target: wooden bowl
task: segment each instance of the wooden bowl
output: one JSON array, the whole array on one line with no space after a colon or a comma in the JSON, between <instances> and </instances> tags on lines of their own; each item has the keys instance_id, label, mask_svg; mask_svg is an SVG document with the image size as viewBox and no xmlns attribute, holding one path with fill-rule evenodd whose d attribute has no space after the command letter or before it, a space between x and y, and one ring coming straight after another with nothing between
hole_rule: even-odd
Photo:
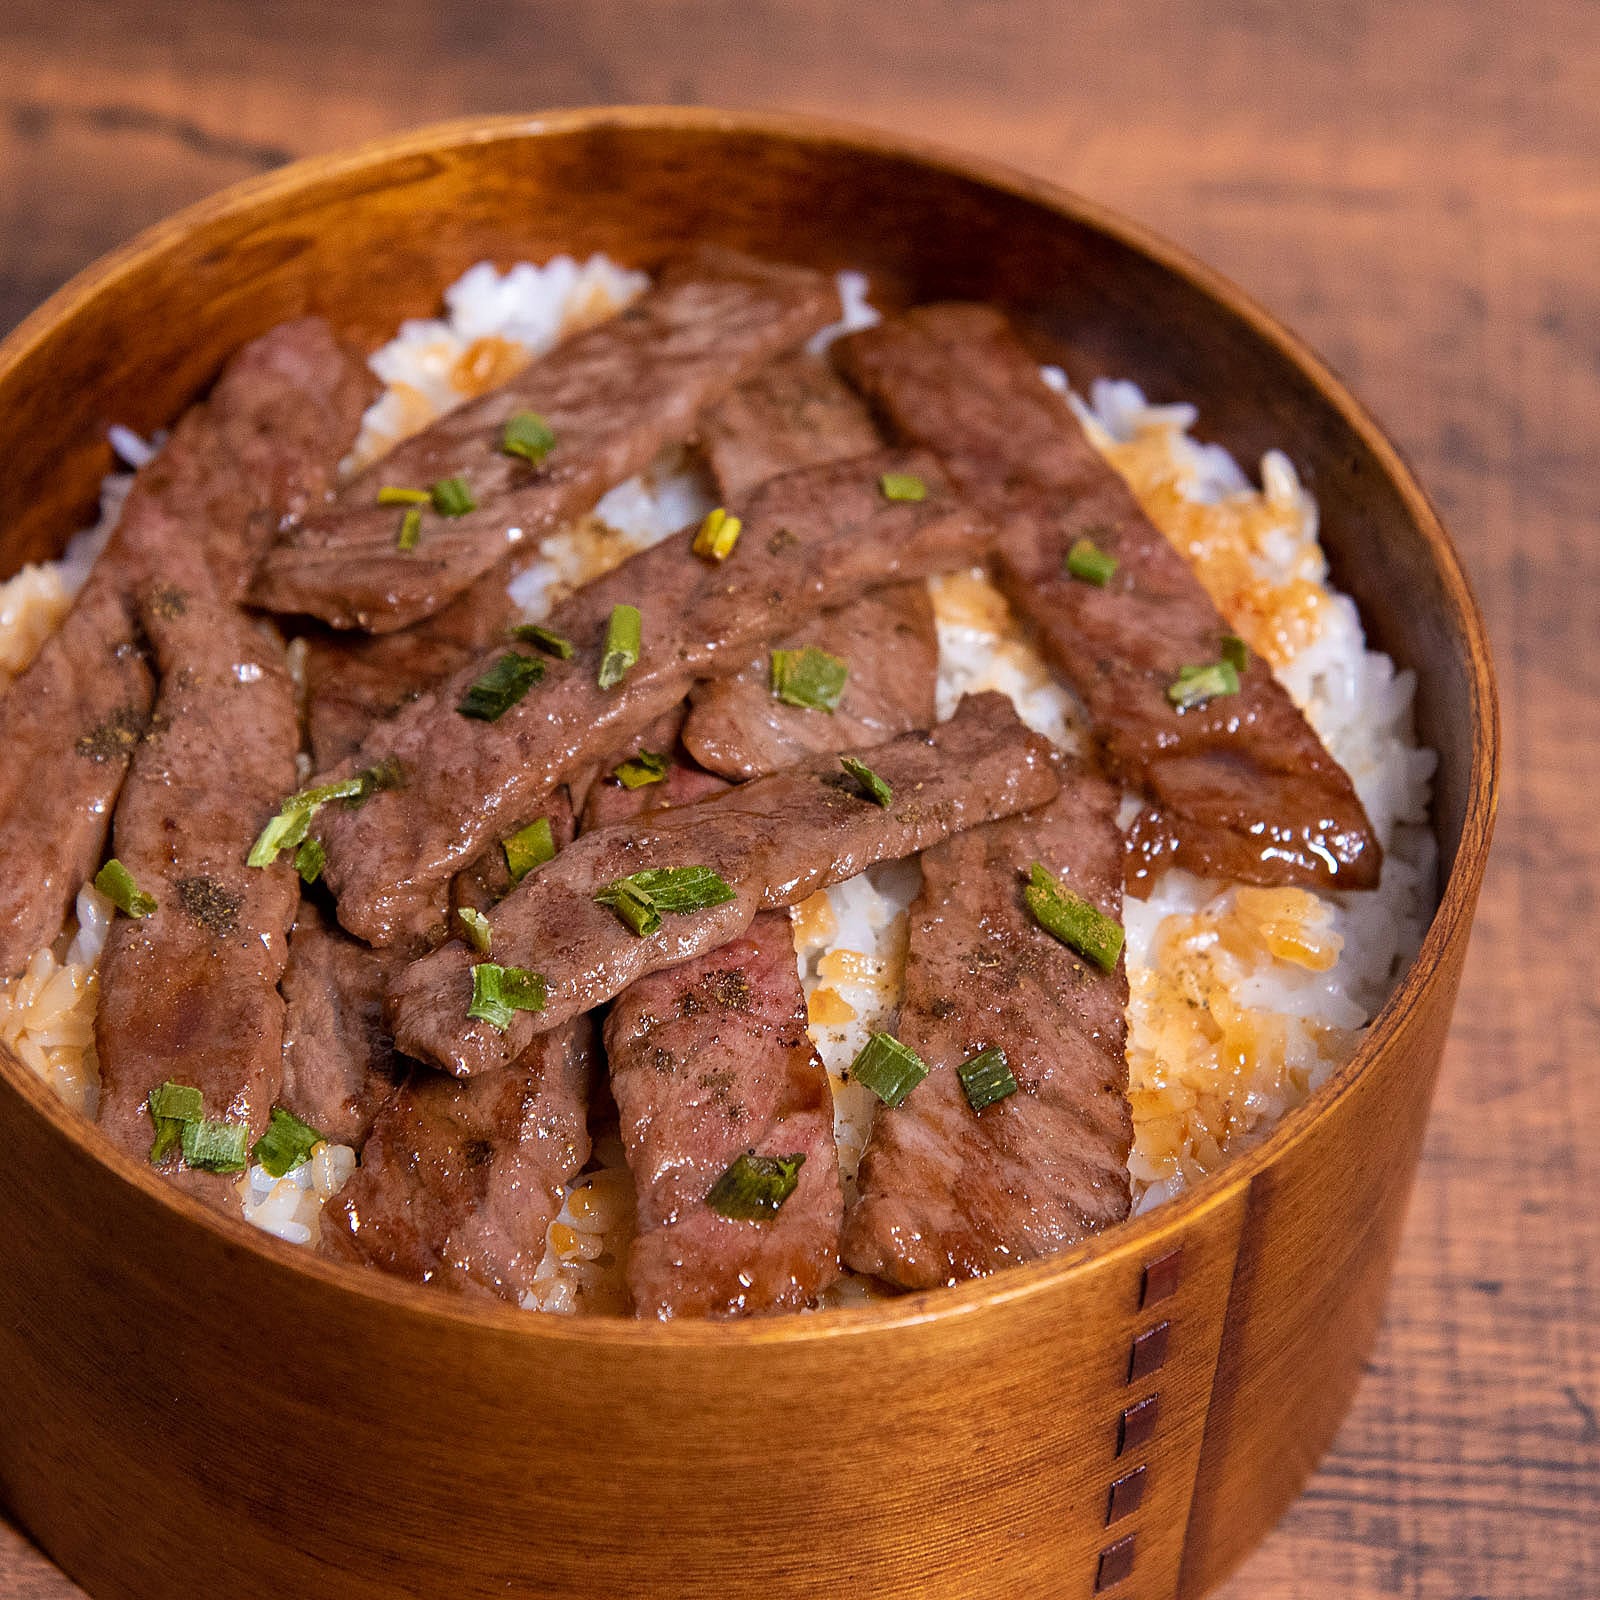
<instances>
[{"instance_id":1,"label":"wooden bowl","mask_svg":"<svg viewBox=\"0 0 1600 1600\"><path fill-rule=\"evenodd\" d=\"M171 422L243 341L308 308L372 347L473 262L601 251L647 267L684 239L709 238L824 267L864 266L881 300L981 297L1009 306L1080 380L1102 370L1200 404L1206 430L1247 460L1282 446L1317 494L1335 581L1357 598L1374 644L1417 670L1419 733L1440 755L1434 810L1444 894L1420 955L1353 1062L1259 1146L1183 1197L1055 1259L959 1287L863 1308L731 1325L654 1325L530 1315L335 1267L201 1207L117 1152L14 1060L0 1061L0 1372L5 1373L0 1495L41 1545L93 1596L164 1600L173 1593L582 1597L866 1594L929 1597L1201 1594L1246 1554L1295 1494L1343 1415L1377 1324L1485 864L1495 800L1498 729L1488 650L1474 603L1440 523L1391 446L1328 370L1234 288L1142 230L1043 183L887 138L782 116L629 108L457 123L282 170L184 212L82 274L0 345L0 572L53 553L89 514L112 420L145 430Z\"/></svg>"}]
</instances>

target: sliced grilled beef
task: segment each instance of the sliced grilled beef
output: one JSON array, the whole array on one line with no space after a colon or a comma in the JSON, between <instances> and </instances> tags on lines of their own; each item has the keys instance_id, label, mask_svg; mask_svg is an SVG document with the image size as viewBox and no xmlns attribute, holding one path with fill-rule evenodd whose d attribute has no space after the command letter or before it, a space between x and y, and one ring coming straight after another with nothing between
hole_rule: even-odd
<instances>
[{"instance_id":1,"label":"sliced grilled beef","mask_svg":"<svg viewBox=\"0 0 1600 1600\"><path fill-rule=\"evenodd\" d=\"M551 789L676 705L695 679L739 670L759 646L831 604L884 584L968 564L988 548L990 527L953 496L932 457L886 452L772 479L745 507L745 529L734 552L720 565L693 556L689 532L639 553L559 606L549 624L577 645L572 661L547 660L543 680L494 722L463 717L456 707L487 660L476 662L371 731L349 768L396 761L405 781L355 810L327 807L318 819L342 924L370 942L389 943L431 922L440 885L536 808ZM619 685L601 690L596 682L607 618L618 603L636 605L643 615L643 655ZM927 484L925 500L889 502L880 491L880 476L888 471L915 474Z\"/></svg>"},{"instance_id":2,"label":"sliced grilled beef","mask_svg":"<svg viewBox=\"0 0 1600 1600\"><path fill-rule=\"evenodd\" d=\"M873 452L881 447L881 439L865 405L819 356L801 351L769 364L705 413L698 430L702 446L721 493L728 498L741 497L769 479L789 471Z\"/></svg>"},{"instance_id":3,"label":"sliced grilled beef","mask_svg":"<svg viewBox=\"0 0 1600 1600\"><path fill-rule=\"evenodd\" d=\"M594 1051L593 1023L581 1017L536 1039L503 1070L463 1082L419 1068L382 1108L363 1147L361 1166L326 1206L321 1219L319 1250L333 1259L363 1264L398 1276L515 1301L532 1286L550 1222L559 1211L565 1186L587 1160L590 1147L586 1118Z\"/></svg>"},{"instance_id":4,"label":"sliced grilled beef","mask_svg":"<svg viewBox=\"0 0 1600 1600\"><path fill-rule=\"evenodd\" d=\"M805 1307L836 1278L842 1201L833 1128L832 1097L825 1070L810 1041L789 919L780 912L758 915L745 934L696 959L645 977L623 991L610 1009L604 1032L612 1084L638 1196L638 1231L628 1260L628 1283L637 1316L728 1316ZM775 1215L758 1220L729 1219L707 1203L707 1195L726 1169L743 1154L804 1158L797 1185Z\"/></svg>"},{"instance_id":5,"label":"sliced grilled beef","mask_svg":"<svg viewBox=\"0 0 1600 1600\"><path fill-rule=\"evenodd\" d=\"M257 575L252 597L268 609L312 614L340 628L391 632L439 609L524 541L534 541L593 505L607 489L643 468L665 443L690 436L698 412L775 354L798 344L837 313L837 299L827 278L809 270L763 262L729 251L702 247L668 265L655 287L620 315L565 340L504 386L445 415L352 481L332 505L306 514L268 554ZM377 490L386 485L425 488L452 476L466 479L475 508L453 516L425 508L419 544L409 551L397 548L398 509L376 505ZM546 420L556 443L539 466L502 450L503 429L513 415L531 411Z\"/></svg>"},{"instance_id":6,"label":"sliced grilled beef","mask_svg":"<svg viewBox=\"0 0 1600 1600\"><path fill-rule=\"evenodd\" d=\"M1126 484L1093 447L1064 400L1044 384L1035 361L997 310L975 305L927 306L841 341L836 348L846 374L868 394L901 438L942 450L965 491L987 497L1006 524L997 559L999 582L1013 605L1034 625L1050 661L1084 700L1103 758L1114 775L1148 795L1153 809L1133 834L1129 883L1139 885L1157 865L1177 864L1207 877L1341 889L1373 888L1380 873L1380 848L1352 784L1263 662L1253 656L1240 674L1240 690L1181 710L1167 696L1183 668L1219 662L1229 629L1191 568L1145 515ZM1116 572L1103 588L1066 573L1065 556L1080 537L1117 560Z\"/></svg>"},{"instance_id":7,"label":"sliced grilled beef","mask_svg":"<svg viewBox=\"0 0 1600 1600\"><path fill-rule=\"evenodd\" d=\"M763 652L737 675L697 684L683 741L700 765L731 778L757 777L815 754L874 744L933 721L937 644L932 608L923 584L917 583L862 596L779 642L777 649L819 648L847 661L850 673L840 705L833 713L785 704L772 693L769 652ZM732 499L777 474L873 452L881 443L864 405L820 357L803 352L773 364L742 385L702 419L701 439L722 494Z\"/></svg>"},{"instance_id":8,"label":"sliced grilled beef","mask_svg":"<svg viewBox=\"0 0 1600 1600\"><path fill-rule=\"evenodd\" d=\"M382 722L504 638L515 612L508 588L508 572L504 565L491 569L445 607L404 631L381 635L353 634L322 630L307 635L305 675L308 731L314 765L324 771L352 756L375 724Z\"/></svg>"},{"instance_id":9,"label":"sliced grilled beef","mask_svg":"<svg viewBox=\"0 0 1600 1600\"><path fill-rule=\"evenodd\" d=\"M332 1141L360 1148L380 1107L393 1093L402 1069L382 1016L385 986L399 959L393 952L374 950L339 930L308 901L302 901L290 939L288 961L281 986L286 1008L283 1044L282 1104Z\"/></svg>"},{"instance_id":10,"label":"sliced grilled beef","mask_svg":"<svg viewBox=\"0 0 1600 1600\"><path fill-rule=\"evenodd\" d=\"M504 844L497 842L464 872L456 876L451 885L451 903L453 908L468 907L486 912L506 896L515 886ZM571 842L574 832L573 808L568 790L563 786L546 795L537 816L526 818L510 832L514 834L543 817L550 825L552 844L559 850Z\"/></svg>"},{"instance_id":11,"label":"sliced grilled beef","mask_svg":"<svg viewBox=\"0 0 1600 1600\"><path fill-rule=\"evenodd\" d=\"M933 608L925 583L895 585L864 596L786 637L775 649L816 648L846 661L849 673L839 705L834 711L792 705L776 697L771 686L771 652L764 653L735 677L696 684L682 738L689 751L705 768L736 779L762 776L820 753L875 745L935 720L938 644Z\"/></svg>"},{"instance_id":12,"label":"sliced grilled beef","mask_svg":"<svg viewBox=\"0 0 1600 1600\"><path fill-rule=\"evenodd\" d=\"M113 853L157 907L148 916L116 918L102 956L96 1042L102 1078L100 1121L107 1134L130 1155L146 1156L154 1134L145 1103L151 1090L168 1080L201 1090L207 1117L248 1125L252 1139L262 1133L282 1079L284 1006L278 991L299 884L289 858L261 870L244 864L253 840L295 785L298 732L293 690L280 645L238 611L195 588L158 585L146 592L139 613L160 665L161 685L151 726L134 757L115 815ZM185 1172L209 1198L233 1205L232 1182Z\"/></svg>"},{"instance_id":13,"label":"sliced grilled beef","mask_svg":"<svg viewBox=\"0 0 1600 1600\"><path fill-rule=\"evenodd\" d=\"M849 1266L907 1288L930 1287L1047 1254L1127 1216L1131 1120L1126 1098L1126 977L1121 964L1110 974L1063 946L1034 922L1022 897L1031 866L1041 862L1069 888L1120 921L1123 841L1116 825L1117 791L1100 777L1066 766L1059 797L1044 807L957 835L923 854L924 889L910 909L905 993L896 1035L926 1061L930 1073L899 1108L880 1111L858 1171L860 1197L846 1218L844 1254ZM956 1069L989 1047L1002 1049L1018 1092L974 1113Z\"/></svg>"},{"instance_id":14,"label":"sliced grilled beef","mask_svg":"<svg viewBox=\"0 0 1600 1600\"><path fill-rule=\"evenodd\" d=\"M582 837L497 906L491 916L494 962L542 972L550 994L541 1013L518 1012L504 1034L487 1022L468 1020L474 957L456 942L407 967L390 988L391 1019L401 1049L466 1076L510 1060L533 1035L602 1003L645 974L695 957L744 933L758 911L788 906L879 861L904 857L967 827L1044 803L1058 790L1046 740L1024 728L1004 696L989 694L964 700L954 717L928 733L909 734L868 753L872 768L893 787L892 804L880 808L830 758L775 774L709 799ZM658 932L638 937L594 896L612 881L648 868L707 866L730 884L735 899L705 911L666 916Z\"/></svg>"},{"instance_id":15,"label":"sliced grilled beef","mask_svg":"<svg viewBox=\"0 0 1600 1600\"><path fill-rule=\"evenodd\" d=\"M223 600L240 592L260 540L280 515L319 495L354 435L369 390L362 368L318 318L283 324L244 348L224 371L209 400L186 412L157 458L137 476L111 539L66 619L0 703L0 911L0 979L10 976L55 936L78 889L99 865L109 822L128 762L149 714L153 684L141 652L131 596L155 578L183 584L196 576L198 552Z\"/></svg>"}]
</instances>

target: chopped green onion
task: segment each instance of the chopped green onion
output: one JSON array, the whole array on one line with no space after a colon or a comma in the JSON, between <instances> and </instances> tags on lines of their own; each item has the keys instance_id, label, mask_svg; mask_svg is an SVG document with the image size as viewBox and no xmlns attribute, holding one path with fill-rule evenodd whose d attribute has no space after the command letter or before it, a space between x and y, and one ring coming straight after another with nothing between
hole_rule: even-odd
<instances>
[{"instance_id":1,"label":"chopped green onion","mask_svg":"<svg viewBox=\"0 0 1600 1600\"><path fill-rule=\"evenodd\" d=\"M298 845L294 858L294 864L303 882L309 885L316 882L323 871L326 861L326 851L321 842L315 838L306 838Z\"/></svg>"},{"instance_id":2,"label":"chopped green onion","mask_svg":"<svg viewBox=\"0 0 1600 1600\"><path fill-rule=\"evenodd\" d=\"M840 756L840 763L845 772L855 779L862 789L866 798L886 809L892 804L893 792L891 785L864 762L852 756Z\"/></svg>"},{"instance_id":3,"label":"chopped green onion","mask_svg":"<svg viewBox=\"0 0 1600 1600\"><path fill-rule=\"evenodd\" d=\"M1009 1067L1004 1051L996 1046L982 1050L957 1068L957 1075L969 1104L975 1113L1016 1093L1019 1086Z\"/></svg>"},{"instance_id":4,"label":"chopped green onion","mask_svg":"<svg viewBox=\"0 0 1600 1600\"><path fill-rule=\"evenodd\" d=\"M519 411L507 420L503 428L500 447L503 453L521 457L536 467L541 467L557 443L557 437L545 419L533 411Z\"/></svg>"},{"instance_id":5,"label":"chopped green onion","mask_svg":"<svg viewBox=\"0 0 1600 1600\"><path fill-rule=\"evenodd\" d=\"M626 788L631 790L661 782L667 777L671 761L667 754L642 749L636 756L628 758L616 767L612 775Z\"/></svg>"},{"instance_id":6,"label":"chopped green onion","mask_svg":"<svg viewBox=\"0 0 1600 1600\"><path fill-rule=\"evenodd\" d=\"M899 1107L916 1086L927 1076L928 1068L919 1056L888 1032L873 1032L851 1066L851 1075L892 1108Z\"/></svg>"},{"instance_id":7,"label":"chopped green onion","mask_svg":"<svg viewBox=\"0 0 1600 1600\"><path fill-rule=\"evenodd\" d=\"M325 1135L281 1107L274 1107L271 1111L268 1128L250 1150L250 1159L261 1166L275 1179L283 1177L306 1162L318 1144L325 1142Z\"/></svg>"},{"instance_id":8,"label":"chopped green onion","mask_svg":"<svg viewBox=\"0 0 1600 1600\"><path fill-rule=\"evenodd\" d=\"M761 1221L776 1215L798 1184L800 1170L807 1158L802 1152L787 1156L760 1156L751 1151L740 1156L719 1176L705 1197L708 1206L722 1216L734 1220Z\"/></svg>"},{"instance_id":9,"label":"chopped green onion","mask_svg":"<svg viewBox=\"0 0 1600 1600\"><path fill-rule=\"evenodd\" d=\"M491 953L492 927L487 917L480 911L471 907L459 907L456 915L467 930L467 941L477 953L486 956Z\"/></svg>"},{"instance_id":10,"label":"chopped green onion","mask_svg":"<svg viewBox=\"0 0 1600 1600\"><path fill-rule=\"evenodd\" d=\"M420 542L421 526L421 510L413 505L405 511L401 519L396 540L396 548L402 551L414 550Z\"/></svg>"},{"instance_id":11,"label":"chopped green onion","mask_svg":"<svg viewBox=\"0 0 1600 1600\"><path fill-rule=\"evenodd\" d=\"M742 530L742 520L729 514L725 508L717 507L706 516L696 534L692 546L693 554L721 562L732 552Z\"/></svg>"},{"instance_id":12,"label":"chopped green onion","mask_svg":"<svg viewBox=\"0 0 1600 1600\"><path fill-rule=\"evenodd\" d=\"M898 502L919 502L925 499L928 491L925 482L917 475L906 473L885 473L880 477L879 486L885 499Z\"/></svg>"},{"instance_id":13,"label":"chopped green onion","mask_svg":"<svg viewBox=\"0 0 1600 1600\"><path fill-rule=\"evenodd\" d=\"M848 676L848 665L843 659L811 646L796 650L774 650L771 654L770 676L772 695L784 703L799 707L834 712L839 704Z\"/></svg>"},{"instance_id":14,"label":"chopped green onion","mask_svg":"<svg viewBox=\"0 0 1600 1600\"><path fill-rule=\"evenodd\" d=\"M509 637L519 642L532 644L546 653L564 660L572 659L575 646L569 639L537 623L524 623L512 626L508 631Z\"/></svg>"},{"instance_id":15,"label":"chopped green onion","mask_svg":"<svg viewBox=\"0 0 1600 1600\"><path fill-rule=\"evenodd\" d=\"M1247 668L1249 660L1249 649L1245 640L1240 636L1231 633L1223 635L1221 642L1221 655L1224 662L1232 665L1237 673L1243 673Z\"/></svg>"},{"instance_id":16,"label":"chopped green onion","mask_svg":"<svg viewBox=\"0 0 1600 1600\"><path fill-rule=\"evenodd\" d=\"M293 794L284 804L283 810L301 810L314 811L324 804L339 799L351 801L364 797L369 791L379 770L374 768L347 778L340 779Z\"/></svg>"},{"instance_id":17,"label":"chopped green onion","mask_svg":"<svg viewBox=\"0 0 1600 1600\"><path fill-rule=\"evenodd\" d=\"M557 852L549 817L540 817L501 842L512 884L519 884L536 867L552 859Z\"/></svg>"},{"instance_id":18,"label":"chopped green onion","mask_svg":"<svg viewBox=\"0 0 1600 1600\"><path fill-rule=\"evenodd\" d=\"M646 937L659 930L662 920L659 910L647 894L625 877L609 884L595 896L596 903L609 907L636 936Z\"/></svg>"},{"instance_id":19,"label":"chopped green onion","mask_svg":"<svg viewBox=\"0 0 1600 1600\"><path fill-rule=\"evenodd\" d=\"M1031 867L1029 884L1024 891L1025 900L1036 921L1051 935L1108 972L1114 970L1123 947L1125 932L1120 923L1100 911L1084 898L1065 888L1042 864L1035 862Z\"/></svg>"},{"instance_id":20,"label":"chopped green onion","mask_svg":"<svg viewBox=\"0 0 1600 1600\"><path fill-rule=\"evenodd\" d=\"M1069 550L1064 563L1067 572L1073 577L1098 587L1105 587L1118 568L1120 561L1101 550L1086 536L1076 540Z\"/></svg>"},{"instance_id":21,"label":"chopped green onion","mask_svg":"<svg viewBox=\"0 0 1600 1600\"><path fill-rule=\"evenodd\" d=\"M544 1009L549 995L544 976L519 967L503 967L488 961L472 966L473 992L467 1017L487 1021L502 1033L510 1027L517 1011L537 1012Z\"/></svg>"},{"instance_id":22,"label":"chopped green onion","mask_svg":"<svg viewBox=\"0 0 1600 1600\"><path fill-rule=\"evenodd\" d=\"M608 884L595 895L596 903L610 907L634 933L645 937L660 929L662 913L679 914L696 912L733 901L737 893L718 873L704 865L679 868L646 869Z\"/></svg>"},{"instance_id":23,"label":"chopped green onion","mask_svg":"<svg viewBox=\"0 0 1600 1600\"><path fill-rule=\"evenodd\" d=\"M1180 668L1177 678L1166 689L1167 698L1180 711L1195 708L1213 698L1239 693L1240 685L1238 670L1232 661L1224 659L1207 665L1187 665Z\"/></svg>"},{"instance_id":24,"label":"chopped green onion","mask_svg":"<svg viewBox=\"0 0 1600 1600\"><path fill-rule=\"evenodd\" d=\"M390 762L356 775L292 794L284 801L278 814L266 824L247 856L247 866L264 867L274 862L281 850L298 846L305 840L312 816L323 804L342 798L352 805L358 804L378 788L395 787L391 772L398 773L398 765Z\"/></svg>"},{"instance_id":25,"label":"chopped green onion","mask_svg":"<svg viewBox=\"0 0 1600 1600\"><path fill-rule=\"evenodd\" d=\"M357 775L358 787L354 793L344 797L348 809L359 809L373 795L379 792L397 790L404 787L405 777L403 766L398 758L391 755Z\"/></svg>"},{"instance_id":26,"label":"chopped green onion","mask_svg":"<svg viewBox=\"0 0 1600 1600\"><path fill-rule=\"evenodd\" d=\"M394 486L383 486L377 491L376 501L379 506L393 506L397 505L420 506L431 504L432 496L428 490Z\"/></svg>"},{"instance_id":27,"label":"chopped green onion","mask_svg":"<svg viewBox=\"0 0 1600 1600\"><path fill-rule=\"evenodd\" d=\"M603 690L615 687L639 660L642 647L642 621L640 611L632 605L621 604L613 607L608 623L597 683Z\"/></svg>"},{"instance_id":28,"label":"chopped green onion","mask_svg":"<svg viewBox=\"0 0 1600 1600\"><path fill-rule=\"evenodd\" d=\"M94 887L126 915L136 919L146 917L157 909L158 903L154 896L139 889L132 875L114 856L106 862L97 873L93 881Z\"/></svg>"},{"instance_id":29,"label":"chopped green onion","mask_svg":"<svg viewBox=\"0 0 1600 1600\"><path fill-rule=\"evenodd\" d=\"M477 503L464 476L456 475L439 480L430 487L429 495L433 509L441 515L451 518L458 518L476 509Z\"/></svg>"},{"instance_id":30,"label":"chopped green onion","mask_svg":"<svg viewBox=\"0 0 1600 1600\"><path fill-rule=\"evenodd\" d=\"M462 716L493 723L523 699L529 689L544 677L545 665L539 658L508 650L498 658L487 672L474 681L456 708Z\"/></svg>"},{"instance_id":31,"label":"chopped green onion","mask_svg":"<svg viewBox=\"0 0 1600 1600\"><path fill-rule=\"evenodd\" d=\"M158 1164L181 1145L182 1131L186 1123L204 1120L203 1098L200 1089L168 1081L150 1091L147 1104L156 1136L149 1153L150 1164Z\"/></svg>"},{"instance_id":32,"label":"chopped green onion","mask_svg":"<svg viewBox=\"0 0 1600 1600\"><path fill-rule=\"evenodd\" d=\"M181 1142L184 1161L191 1168L218 1173L233 1173L245 1170L248 1164L249 1129L246 1124L208 1119L186 1122L182 1126Z\"/></svg>"}]
</instances>

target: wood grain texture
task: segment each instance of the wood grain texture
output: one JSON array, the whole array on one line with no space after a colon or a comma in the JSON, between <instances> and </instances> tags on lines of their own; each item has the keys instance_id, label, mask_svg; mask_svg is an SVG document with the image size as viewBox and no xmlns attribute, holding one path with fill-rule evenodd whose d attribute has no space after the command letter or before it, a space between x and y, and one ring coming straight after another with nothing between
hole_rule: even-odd
<instances>
[{"instance_id":1,"label":"wood grain texture","mask_svg":"<svg viewBox=\"0 0 1600 1600\"><path fill-rule=\"evenodd\" d=\"M1408 450L1462 545L1496 638L1509 745L1500 839L1378 1350L1333 1451L1281 1527L1224 1591L1231 1597L1567 1597L1600 1589L1593 1509L1600 1469L1600 1396L1593 1340L1600 1233L1593 1129L1600 1111L1592 951L1600 858L1586 817L1596 785L1600 546L1594 531L1596 377L1597 61L1593 10L1577 3L1287 6L1188 2L1066 10L1042 0L849 7L824 0L725 7L691 3L345 7L146 4L55 6L16 0L7 9L0 135L0 321L12 321L76 268L150 219L277 159L454 112L629 98L785 104L871 120L1014 161L1133 213L1234 275L1335 362ZM0 1596L15 1600L76 1592L19 1542L0 1540Z\"/></svg>"}]
</instances>

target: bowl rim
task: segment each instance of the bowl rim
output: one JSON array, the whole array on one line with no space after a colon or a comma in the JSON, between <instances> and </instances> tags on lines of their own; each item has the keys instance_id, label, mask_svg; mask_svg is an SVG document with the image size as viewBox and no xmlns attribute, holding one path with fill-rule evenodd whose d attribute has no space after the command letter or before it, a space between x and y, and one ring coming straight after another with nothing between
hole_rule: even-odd
<instances>
[{"instance_id":1,"label":"bowl rim","mask_svg":"<svg viewBox=\"0 0 1600 1600\"><path fill-rule=\"evenodd\" d=\"M835 146L922 165L1057 213L1144 256L1223 307L1303 373L1372 454L1397 491L1441 581L1467 661L1473 744L1457 855L1415 959L1386 1000L1354 1055L1306 1100L1283 1115L1267 1137L1176 1197L1056 1255L954 1285L810 1313L723 1321L541 1315L492 1299L450 1294L367 1268L335 1263L211 1208L124 1153L2 1045L0 1075L61 1137L175 1216L257 1256L261 1265L317 1280L326 1289L450 1329L544 1341L666 1351L768 1345L857 1337L968 1315L1059 1289L1103 1264L1146 1257L1151 1242L1235 1200L1261 1172L1306 1138L1316 1122L1353 1091L1414 1009L1448 945L1465 936L1487 858L1498 800L1500 753L1499 710L1487 632L1474 595L1444 525L1400 452L1330 366L1229 279L1144 226L1068 189L998 161L848 121L793 112L638 104L455 118L303 159L240 181L159 221L82 269L0 340L0 373L24 361L80 308L199 228L246 216L261 204L393 162L478 145L500 144L609 128L755 136L804 145Z\"/></svg>"}]
</instances>

